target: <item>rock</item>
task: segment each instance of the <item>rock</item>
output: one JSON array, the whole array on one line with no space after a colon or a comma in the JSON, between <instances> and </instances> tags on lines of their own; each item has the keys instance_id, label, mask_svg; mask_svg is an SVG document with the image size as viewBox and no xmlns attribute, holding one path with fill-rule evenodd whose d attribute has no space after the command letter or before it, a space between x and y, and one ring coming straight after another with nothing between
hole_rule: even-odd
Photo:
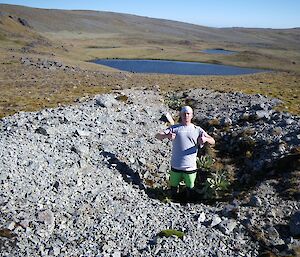
<instances>
[{"instance_id":1,"label":"rock","mask_svg":"<svg viewBox=\"0 0 300 257\"><path fill-rule=\"evenodd\" d=\"M111 108L114 106L117 106L118 104L117 100L111 95L100 95L102 96L98 96L95 98L96 104L100 106L100 107Z\"/></svg>"},{"instance_id":2,"label":"rock","mask_svg":"<svg viewBox=\"0 0 300 257\"><path fill-rule=\"evenodd\" d=\"M230 220L225 220L218 224L219 228L223 233L228 235L234 230L237 225L237 222L233 220L229 219Z\"/></svg>"},{"instance_id":3,"label":"rock","mask_svg":"<svg viewBox=\"0 0 300 257\"><path fill-rule=\"evenodd\" d=\"M75 133L76 134L80 136L81 137L90 137L91 135L92 134L88 131L85 131L77 129Z\"/></svg>"},{"instance_id":4,"label":"rock","mask_svg":"<svg viewBox=\"0 0 300 257\"><path fill-rule=\"evenodd\" d=\"M249 203L248 203L249 205L254 207L258 207L262 206L262 201L259 197L254 195L254 196L251 197Z\"/></svg>"},{"instance_id":5,"label":"rock","mask_svg":"<svg viewBox=\"0 0 300 257\"><path fill-rule=\"evenodd\" d=\"M172 117L171 114L167 112L167 113L164 114L165 117L170 124L173 125L175 124L175 122Z\"/></svg>"},{"instance_id":6,"label":"rock","mask_svg":"<svg viewBox=\"0 0 300 257\"><path fill-rule=\"evenodd\" d=\"M282 135L283 131L282 127L276 127L274 128L273 129L272 134L275 135Z\"/></svg>"},{"instance_id":7,"label":"rock","mask_svg":"<svg viewBox=\"0 0 300 257\"><path fill-rule=\"evenodd\" d=\"M206 220L206 216L204 212L201 212L197 219L198 222L202 223Z\"/></svg>"},{"instance_id":8,"label":"rock","mask_svg":"<svg viewBox=\"0 0 300 257\"><path fill-rule=\"evenodd\" d=\"M300 236L300 211L298 211L294 213L291 217L289 224L290 232L292 236L296 237Z\"/></svg>"},{"instance_id":9,"label":"rock","mask_svg":"<svg viewBox=\"0 0 300 257\"><path fill-rule=\"evenodd\" d=\"M122 256L120 252L119 251L115 251L110 255L113 257L121 257Z\"/></svg>"},{"instance_id":10,"label":"rock","mask_svg":"<svg viewBox=\"0 0 300 257\"><path fill-rule=\"evenodd\" d=\"M42 211L38 213L38 219L41 223L42 222L47 225L52 226L54 225L55 219L53 212L50 210L44 210L46 211Z\"/></svg>"},{"instance_id":11,"label":"rock","mask_svg":"<svg viewBox=\"0 0 300 257\"><path fill-rule=\"evenodd\" d=\"M228 205L224 206L224 207L222 211L222 215L226 217L237 217L238 213L238 206L234 204L232 204Z\"/></svg>"},{"instance_id":12,"label":"rock","mask_svg":"<svg viewBox=\"0 0 300 257\"><path fill-rule=\"evenodd\" d=\"M222 219L217 215L214 215L212 219L211 224L210 226L213 227L217 226L220 222L221 224Z\"/></svg>"},{"instance_id":13,"label":"rock","mask_svg":"<svg viewBox=\"0 0 300 257\"><path fill-rule=\"evenodd\" d=\"M73 151L79 155L79 156L83 157L87 157L89 154L89 147L88 147L84 145L79 145L77 146L73 146L71 149L71 151Z\"/></svg>"},{"instance_id":14,"label":"rock","mask_svg":"<svg viewBox=\"0 0 300 257\"><path fill-rule=\"evenodd\" d=\"M35 131L35 133L37 133L45 136L49 136L49 135L46 129L42 127L38 127Z\"/></svg>"},{"instance_id":15,"label":"rock","mask_svg":"<svg viewBox=\"0 0 300 257\"><path fill-rule=\"evenodd\" d=\"M222 118L220 122L221 126L231 126L233 122L232 121L229 117L226 117Z\"/></svg>"},{"instance_id":16,"label":"rock","mask_svg":"<svg viewBox=\"0 0 300 257\"><path fill-rule=\"evenodd\" d=\"M122 134L129 134L130 132L129 128L125 128L122 130Z\"/></svg>"},{"instance_id":17,"label":"rock","mask_svg":"<svg viewBox=\"0 0 300 257\"><path fill-rule=\"evenodd\" d=\"M255 114L256 119L264 119L268 120L270 119L270 115L268 111L262 110L258 110L260 111L256 111Z\"/></svg>"},{"instance_id":18,"label":"rock","mask_svg":"<svg viewBox=\"0 0 300 257\"><path fill-rule=\"evenodd\" d=\"M12 229L13 231L16 225L16 223L12 221L13 222L7 222L6 225L5 223L3 227L7 229L12 231Z\"/></svg>"},{"instance_id":19,"label":"rock","mask_svg":"<svg viewBox=\"0 0 300 257\"><path fill-rule=\"evenodd\" d=\"M163 163L163 164L160 165L158 171L160 173L164 173L164 174L168 171L169 167L169 166Z\"/></svg>"},{"instance_id":20,"label":"rock","mask_svg":"<svg viewBox=\"0 0 300 257\"><path fill-rule=\"evenodd\" d=\"M290 125L294 123L294 120L290 118L284 120L286 125Z\"/></svg>"},{"instance_id":21,"label":"rock","mask_svg":"<svg viewBox=\"0 0 300 257\"><path fill-rule=\"evenodd\" d=\"M274 245L283 245L284 243L285 242L281 239L279 234L275 227L272 226L267 229L267 235L273 246Z\"/></svg>"}]
</instances>

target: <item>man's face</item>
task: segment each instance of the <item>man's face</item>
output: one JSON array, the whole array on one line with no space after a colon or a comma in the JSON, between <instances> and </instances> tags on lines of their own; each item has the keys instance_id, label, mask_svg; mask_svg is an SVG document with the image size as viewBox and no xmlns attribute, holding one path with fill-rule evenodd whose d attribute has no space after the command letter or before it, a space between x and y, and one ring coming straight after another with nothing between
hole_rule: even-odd
<instances>
[{"instance_id":1,"label":"man's face","mask_svg":"<svg viewBox=\"0 0 300 257\"><path fill-rule=\"evenodd\" d=\"M185 112L181 113L181 118L182 122L184 125L189 124L190 124L193 117L193 113L191 112Z\"/></svg>"}]
</instances>

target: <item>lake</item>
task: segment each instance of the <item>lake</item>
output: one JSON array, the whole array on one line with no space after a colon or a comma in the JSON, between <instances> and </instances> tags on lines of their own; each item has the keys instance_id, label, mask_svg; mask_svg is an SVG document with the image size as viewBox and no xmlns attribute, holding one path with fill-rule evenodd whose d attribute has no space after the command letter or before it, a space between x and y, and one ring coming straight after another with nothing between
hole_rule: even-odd
<instances>
[{"instance_id":1,"label":"lake","mask_svg":"<svg viewBox=\"0 0 300 257\"><path fill-rule=\"evenodd\" d=\"M98 64L104 65L124 71L139 73L161 73L166 74L189 75L234 75L251 74L261 72L267 72L266 70L246 68L224 65L193 62L170 61L156 60L140 60L110 59L98 59L98 60L91 61Z\"/></svg>"},{"instance_id":2,"label":"lake","mask_svg":"<svg viewBox=\"0 0 300 257\"><path fill-rule=\"evenodd\" d=\"M216 54L227 55L231 55L239 53L237 51L233 51L221 49L204 49L206 50L202 50L201 52L209 54Z\"/></svg>"}]
</instances>

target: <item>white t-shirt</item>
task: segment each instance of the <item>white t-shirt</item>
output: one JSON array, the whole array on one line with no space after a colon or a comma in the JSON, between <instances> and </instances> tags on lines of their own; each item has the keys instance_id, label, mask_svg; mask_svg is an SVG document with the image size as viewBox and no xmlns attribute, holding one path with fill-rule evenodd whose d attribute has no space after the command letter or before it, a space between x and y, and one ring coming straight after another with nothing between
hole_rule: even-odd
<instances>
[{"instance_id":1,"label":"white t-shirt","mask_svg":"<svg viewBox=\"0 0 300 257\"><path fill-rule=\"evenodd\" d=\"M196 161L198 149L198 137L201 137L203 133L207 134L202 128L193 124L186 126L181 124L177 124L170 127L163 132L166 134L170 133L175 133L176 135L175 139L172 141L173 147L172 145L172 150L171 167L178 170L187 171L196 170L197 168ZM204 147L201 144L200 147Z\"/></svg>"}]
</instances>

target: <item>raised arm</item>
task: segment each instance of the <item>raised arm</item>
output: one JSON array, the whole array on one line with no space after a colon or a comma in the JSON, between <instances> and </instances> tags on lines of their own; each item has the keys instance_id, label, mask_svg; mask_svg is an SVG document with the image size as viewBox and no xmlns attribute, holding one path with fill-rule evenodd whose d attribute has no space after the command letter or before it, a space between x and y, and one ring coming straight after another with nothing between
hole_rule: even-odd
<instances>
[{"instance_id":1,"label":"raised arm","mask_svg":"<svg viewBox=\"0 0 300 257\"><path fill-rule=\"evenodd\" d=\"M203 135L198 138L198 143L201 145L207 142L211 145L214 145L215 143L215 142L214 138L209 135L205 132L204 132L201 134Z\"/></svg>"},{"instance_id":2,"label":"raised arm","mask_svg":"<svg viewBox=\"0 0 300 257\"><path fill-rule=\"evenodd\" d=\"M160 140L162 140L166 138L170 140L174 140L176 135L176 134L171 132L167 133L163 132L160 132L156 134L155 137L156 138Z\"/></svg>"}]
</instances>

